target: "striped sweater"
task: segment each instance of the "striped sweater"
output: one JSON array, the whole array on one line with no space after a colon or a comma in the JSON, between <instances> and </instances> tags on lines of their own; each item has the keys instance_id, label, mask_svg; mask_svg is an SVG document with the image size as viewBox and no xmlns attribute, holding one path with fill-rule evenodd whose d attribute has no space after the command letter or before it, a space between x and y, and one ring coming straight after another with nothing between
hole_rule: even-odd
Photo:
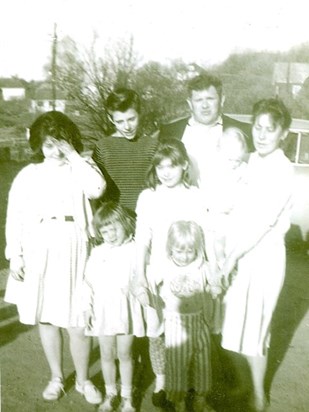
<instances>
[{"instance_id":1,"label":"striped sweater","mask_svg":"<svg viewBox=\"0 0 309 412\"><path fill-rule=\"evenodd\" d=\"M97 144L93 154L93 158L105 176L107 183L107 189L102 200L119 200L122 205L132 210L135 210L137 198L140 193L144 188L145 184L145 177L158 144L157 136L150 137L148 136L136 136L133 140L129 140L123 137L103 136Z\"/></svg>"}]
</instances>

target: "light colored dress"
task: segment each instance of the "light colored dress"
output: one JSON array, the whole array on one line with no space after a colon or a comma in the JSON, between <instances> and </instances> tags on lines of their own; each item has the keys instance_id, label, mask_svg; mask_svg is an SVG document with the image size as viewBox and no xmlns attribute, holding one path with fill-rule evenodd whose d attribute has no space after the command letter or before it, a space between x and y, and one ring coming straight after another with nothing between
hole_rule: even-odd
<instances>
[{"instance_id":1,"label":"light colored dress","mask_svg":"<svg viewBox=\"0 0 309 412\"><path fill-rule=\"evenodd\" d=\"M119 246L114 246L104 243L94 248L91 253L86 268L83 295L83 304L84 310L92 310L93 316L92 323L92 327L86 329L86 334L92 336L113 336L119 334L132 334L138 337L145 337L145 330L142 307L138 301L131 292L134 280L135 244L134 240L130 240Z\"/></svg>"},{"instance_id":2,"label":"light colored dress","mask_svg":"<svg viewBox=\"0 0 309 412\"><path fill-rule=\"evenodd\" d=\"M155 190L149 189L144 190L139 196L136 210L137 216L136 237L135 235L137 245L142 244L148 244L149 238L151 241L149 264L147 270L147 278L150 289L154 299L153 303L156 309L147 306L147 335L150 337L159 337L163 332L163 319L162 308L156 305L157 289L157 285L161 283L162 279L162 273L160 270L160 263L166 256L166 246L168 230L172 223L180 220L193 221L197 222L204 230L206 223L206 209L201 191L195 187L178 186L174 188L169 188L163 185L158 185Z\"/></svg>"},{"instance_id":3,"label":"light colored dress","mask_svg":"<svg viewBox=\"0 0 309 412\"><path fill-rule=\"evenodd\" d=\"M48 161L38 164L31 164L22 169L13 182L9 195L6 228L6 254L7 260L22 255L25 263L25 274L23 282L17 281L9 275L5 298L7 302L17 304L21 323L33 325L39 322L47 322L60 327L66 327L84 326L84 321L81 312L81 292L85 266L89 251L89 239L91 235L91 228L92 212L88 199L99 197L102 193L105 183L101 173L92 160L75 155L71 159L70 163L60 165L56 162Z\"/></svg>"},{"instance_id":4,"label":"light colored dress","mask_svg":"<svg viewBox=\"0 0 309 412\"><path fill-rule=\"evenodd\" d=\"M247 182L245 189L234 210L227 238L227 250L232 249L236 246L237 250L245 252L243 257L239 259L237 272L225 297L225 315L222 333L222 346L226 349L250 356L260 356L264 355L269 344L271 319L284 281L285 273L285 250L284 237L290 226L290 216L293 175L292 165L279 148L266 157L261 157L256 153L252 154L249 160Z\"/></svg>"}]
</instances>

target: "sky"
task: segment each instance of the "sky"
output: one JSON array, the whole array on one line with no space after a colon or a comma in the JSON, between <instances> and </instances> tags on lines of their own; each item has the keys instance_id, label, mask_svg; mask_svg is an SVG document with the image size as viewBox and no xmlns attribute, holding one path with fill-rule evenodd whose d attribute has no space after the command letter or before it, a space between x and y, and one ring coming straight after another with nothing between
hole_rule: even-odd
<instances>
[{"instance_id":1,"label":"sky","mask_svg":"<svg viewBox=\"0 0 309 412\"><path fill-rule=\"evenodd\" d=\"M265 50L276 51L285 51L296 45L309 41L309 0L296 0L290 1L276 0L119 0L2 0L0 8L1 13L0 34L0 77L10 77L16 75L26 80L40 80L44 78L43 67L50 59L54 25L56 22L58 39L68 36L75 40L81 50L88 50L96 32L98 49L104 51L104 46L116 44L133 36L135 49L143 62L151 60L167 63L172 59L180 58L189 63L194 62L204 65L219 63L228 57L230 53L250 50L261 51Z\"/></svg>"}]
</instances>

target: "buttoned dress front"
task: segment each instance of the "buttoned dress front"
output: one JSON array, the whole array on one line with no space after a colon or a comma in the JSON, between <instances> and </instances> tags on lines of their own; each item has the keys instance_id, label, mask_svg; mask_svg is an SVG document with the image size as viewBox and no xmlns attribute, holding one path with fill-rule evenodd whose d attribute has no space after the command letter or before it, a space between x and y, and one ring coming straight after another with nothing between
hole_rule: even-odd
<instances>
[{"instance_id":1,"label":"buttoned dress front","mask_svg":"<svg viewBox=\"0 0 309 412\"><path fill-rule=\"evenodd\" d=\"M225 313L222 334L222 346L226 349L250 356L264 356L270 341L270 328L272 316L284 281L286 259L284 237L290 226L290 216L293 175L292 165L279 148L267 157L262 157L255 153L250 156L247 172L247 182L231 217L231 223L227 236L227 250L236 247L244 252L243 256L238 260L237 272L225 296Z\"/></svg>"},{"instance_id":2,"label":"buttoned dress front","mask_svg":"<svg viewBox=\"0 0 309 412\"><path fill-rule=\"evenodd\" d=\"M17 305L21 323L33 325L42 322L65 328L71 327L84 326L84 322L81 307L81 291L86 261L89 253L89 239L91 235L91 225L92 213L88 199L101 196L104 186L104 180L100 171L90 159L86 160L76 155L71 162L60 165L55 162L45 161L39 164L31 164L25 167L17 176L12 185L9 196L6 230L6 255L8 259L18 256L22 256L25 264L25 274L23 282L17 281L9 276L6 292L5 300Z\"/></svg>"}]
</instances>

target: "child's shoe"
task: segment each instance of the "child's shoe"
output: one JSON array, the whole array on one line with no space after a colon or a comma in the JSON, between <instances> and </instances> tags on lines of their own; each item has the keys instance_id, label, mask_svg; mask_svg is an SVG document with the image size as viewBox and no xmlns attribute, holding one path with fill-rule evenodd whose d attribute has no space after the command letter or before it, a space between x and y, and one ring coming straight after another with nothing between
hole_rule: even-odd
<instances>
[{"instance_id":1,"label":"child's shoe","mask_svg":"<svg viewBox=\"0 0 309 412\"><path fill-rule=\"evenodd\" d=\"M130 398L126 398L122 397L121 406L121 412L134 412L137 410L133 407L132 403L132 399Z\"/></svg>"},{"instance_id":2,"label":"child's shoe","mask_svg":"<svg viewBox=\"0 0 309 412\"><path fill-rule=\"evenodd\" d=\"M83 395L84 396L86 401L91 404L100 404L102 401L102 394L90 380L87 380L81 385L76 381L75 387L76 391Z\"/></svg>"},{"instance_id":3,"label":"child's shoe","mask_svg":"<svg viewBox=\"0 0 309 412\"><path fill-rule=\"evenodd\" d=\"M98 412L111 412L115 410L115 408L114 406L117 399L117 395L111 394L105 396L104 400L101 404L98 409Z\"/></svg>"},{"instance_id":4,"label":"child's shoe","mask_svg":"<svg viewBox=\"0 0 309 412\"><path fill-rule=\"evenodd\" d=\"M166 392L163 390L158 391L160 392L153 392L152 397L152 402L154 406L158 407L162 407L166 400Z\"/></svg>"},{"instance_id":5,"label":"child's shoe","mask_svg":"<svg viewBox=\"0 0 309 412\"><path fill-rule=\"evenodd\" d=\"M152 402L154 406L161 408L165 410L172 410L173 405L172 402L167 399L167 397L166 392L162 389L158 392L153 392L152 397Z\"/></svg>"},{"instance_id":6,"label":"child's shoe","mask_svg":"<svg viewBox=\"0 0 309 412\"><path fill-rule=\"evenodd\" d=\"M58 400L62 395L63 394L65 394L63 382L62 378L58 377L56 377L49 382L47 386L44 390L42 394L42 395L45 400L52 401Z\"/></svg>"}]
</instances>

